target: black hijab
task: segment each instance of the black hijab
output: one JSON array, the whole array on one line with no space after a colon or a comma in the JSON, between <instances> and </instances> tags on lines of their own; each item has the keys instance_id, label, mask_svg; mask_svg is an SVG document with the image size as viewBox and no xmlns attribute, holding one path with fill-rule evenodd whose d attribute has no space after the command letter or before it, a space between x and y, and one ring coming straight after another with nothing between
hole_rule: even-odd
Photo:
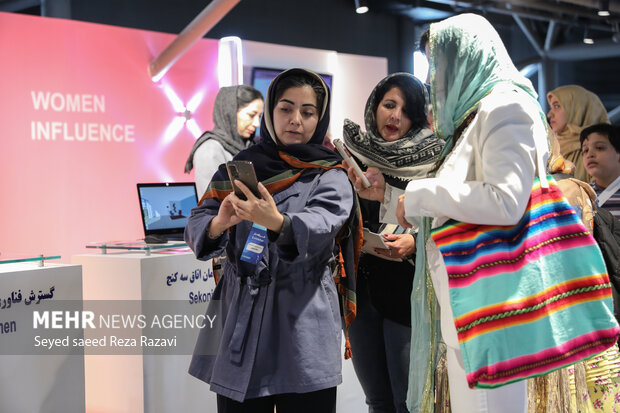
<instances>
[{"instance_id":1,"label":"black hijab","mask_svg":"<svg viewBox=\"0 0 620 413\"><path fill-rule=\"evenodd\" d=\"M332 166L340 163L342 159L338 154L322 145L329 126L330 116L330 90L319 75L306 69L294 68L282 72L273 80L268 89L263 117L261 121L260 135L261 139L259 143L239 153L234 159L252 161L259 181L263 181L277 176L298 166L290 164L290 157L305 163L318 163L325 166ZM322 106L320 110L318 124L309 142L302 144L283 145L278 141L274 131L273 118L274 107L276 106L276 93L279 82L291 76L310 76L319 81L325 92ZM219 172L224 172L223 177L227 178L226 170L221 168Z\"/></svg>"}]
</instances>

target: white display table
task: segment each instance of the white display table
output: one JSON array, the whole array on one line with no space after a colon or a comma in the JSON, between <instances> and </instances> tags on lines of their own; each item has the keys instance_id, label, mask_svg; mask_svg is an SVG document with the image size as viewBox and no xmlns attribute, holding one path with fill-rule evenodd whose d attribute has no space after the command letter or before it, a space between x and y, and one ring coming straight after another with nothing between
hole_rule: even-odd
<instances>
[{"instance_id":1,"label":"white display table","mask_svg":"<svg viewBox=\"0 0 620 413\"><path fill-rule=\"evenodd\" d=\"M113 413L165 413L189 411L216 413L216 397L207 384L190 376L187 372L191 355L91 355L87 352L85 357L86 405L87 411ZM202 314L206 309L208 300L215 286L213 277L204 282L204 274L212 274L210 261L205 262L196 260L192 252L161 253L156 251L132 253L111 253L109 249L106 254L79 255L72 257L72 263L83 265L83 290L84 300L184 300L189 305L199 308ZM343 384L338 387L338 401L337 412L342 413L355 413L367 410L363 393L354 372L352 364L349 360L343 362ZM190 282L192 273L198 269L203 276L199 282ZM181 273L185 276L185 280L181 282ZM172 281L175 273L177 281Z\"/></svg>"},{"instance_id":2,"label":"white display table","mask_svg":"<svg viewBox=\"0 0 620 413\"><path fill-rule=\"evenodd\" d=\"M82 296L82 285L81 268L76 265L66 265L45 263L42 267L39 262L0 263L0 412L27 413L84 412L84 361L83 352L79 349L63 349L47 354L46 349L35 348L35 335L50 336L50 330L33 330L33 311L42 312L63 307L63 303L80 304ZM81 336L81 330L75 330L69 335L71 339Z\"/></svg>"},{"instance_id":3,"label":"white display table","mask_svg":"<svg viewBox=\"0 0 620 413\"><path fill-rule=\"evenodd\" d=\"M186 373L192 355L139 355L135 354L115 355L96 355L85 353L85 387L87 411L113 413L141 413L200 411L215 411L215 395L207 390L207 385ZM72 257L72 263L83 265L83 300L130 300L134 301L153 300L183 300L187 306L193 306L192 312L205 313L207 301L215 286L212 276L211 263L197 260L191 251L152 252L148 255L142 252L79 255ZM200 274L200 280L190 281L193 275ZM200 297L190 304L189 295ZM172 281L174 273L176 281Z\"/></svg>"}]
</instances>

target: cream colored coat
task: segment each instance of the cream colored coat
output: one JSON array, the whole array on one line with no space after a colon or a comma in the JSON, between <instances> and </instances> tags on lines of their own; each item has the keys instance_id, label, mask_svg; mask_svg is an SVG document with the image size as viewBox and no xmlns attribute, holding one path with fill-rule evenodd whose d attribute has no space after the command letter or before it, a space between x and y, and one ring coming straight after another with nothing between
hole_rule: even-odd
<instances>
[{"instance_id":1,"label":"cream colored coat","mask_svg":"<svg viewBox=\"0 0 620 413\"><path fill-rule=\"evenodd\" d=\"M405 209L407 219L412 222L423 216L434 217L433 227L437 227L450 218L469 223L495 225L511 225L517 223L525 211L535 176L539 170L545 175L548 154L547 131L538 106L530 97L505 86L499 86L482 99L476 116L434 178L421 179L410 182L405 191ZM442 336L449 346L459 348L449 300L447 274L440 253L430 238L426 247L430 271L441 309ZM395 221L395 206L402 191L387 187L382 220L386 222Z\"/></svg>"}]
</instances>

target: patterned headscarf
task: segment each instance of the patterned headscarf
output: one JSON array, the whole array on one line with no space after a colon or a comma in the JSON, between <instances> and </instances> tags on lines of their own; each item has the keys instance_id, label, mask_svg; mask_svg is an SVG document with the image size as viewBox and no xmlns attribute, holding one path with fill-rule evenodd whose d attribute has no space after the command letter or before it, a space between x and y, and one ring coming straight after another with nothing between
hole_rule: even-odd
<instances>
[{"instance_id":1,"label":"patterned headscarf","mask_svg":"<svg viewBox=\"0 0 620 413\"><path fill-rule=\"evenodd\" d=\"M513 64L499 35L487 20L481 16L470 14L462 14L431 25L429 40L430 55L434 58L430 61L431 85L431 98L433 110L433 123L435 133L444 140L450 139L457 127L478 107L480 100L484 97L499 83L511 83L536 99L537 95L530 81L522 75Z\"/></svg>"},{"instance_id":2,"label":"patterned headscarf","mask_svg":"<svg viewBox=\"0 0 620 413\"><path fill-rule=\"evenodd\" d=\"M471 120L478 108L481 100L497 86L503 84L510 85L518 91L529 95L536 103L537 95L530 81L520 74L512 62L497 32L485 18L472 14L461 14L431 25L429 35L429 63L434 130L436 135L446 141L440 157L440 163L453 148L461 125L467 120ZM433 412L434 372L438 358L438 347L440 340L439 310L430 275L424 247L430 235L431 219L425 216L421 221L417 239L416 270L412 295L412 331L409 384L407 403L410 411ZM540 109L541 120L545 121L545 113Z\"/></svg>"},{"instance_id":3,"label":"patterned headscarf","mask_svg":"<svg viewBox=\"0 0 620 413\"><path fill-rule=\"evenodd\" d=\"M385 175L406 180L425 177L432 166L440 152L444 142L435 136L428 126L427 119L429 100L428 93L422 82L409 73L396 73L383 78L372 91L367 101L364 115L366 132L362 132L360 126L348 119L344 120L343 137L348 149L365 165L376 167ZM407 108L409 113L413 113L415 117L411 119L412 127L400 139L390 142L384 140L377 129L376 116L376 109L382 96L377 96L378 91L388 82L392 81L398 77L403 82L409 83L411 90L416 91L406 102L414 107Z\"/></svg>"}]
</instances>

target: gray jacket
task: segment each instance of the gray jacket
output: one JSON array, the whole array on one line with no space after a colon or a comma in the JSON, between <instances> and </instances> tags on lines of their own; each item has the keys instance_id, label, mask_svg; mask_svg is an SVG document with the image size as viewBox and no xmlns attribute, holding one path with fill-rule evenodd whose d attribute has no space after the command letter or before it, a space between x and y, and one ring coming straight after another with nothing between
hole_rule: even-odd
<instances>
[{"instance_id":1,"label":"gray jacket","mask_svg":"<svg viewBox=\"0 0 620 413\"><path fill-rule=\"evenodd\" d=\"M217 213L219 202L211 198L193 211L186 228L186 240L199 259L206 260L221 254L225 248L228 257L223 276L216 288L213 297L221 302L224 324L219 352L216 356L201 355L197 346L189 370L190 374L210 384L214 392L238 401L246 399L284 393L306 393L336 386L341 383L341 321L338 296L330 268L333 261L334 238L349 216L353 203L353 191L343 170L330 170L320 174L313 171L304 174L288 188L273 195L279 211L286 216L280 236L271 238L262 260L249 278L244 272L248 269L238 260L253 223L244 221L216 240L210 240L206 231L207 226ZM201 337L211 332L201 331Z\"/></svg>"}]
</instances>

